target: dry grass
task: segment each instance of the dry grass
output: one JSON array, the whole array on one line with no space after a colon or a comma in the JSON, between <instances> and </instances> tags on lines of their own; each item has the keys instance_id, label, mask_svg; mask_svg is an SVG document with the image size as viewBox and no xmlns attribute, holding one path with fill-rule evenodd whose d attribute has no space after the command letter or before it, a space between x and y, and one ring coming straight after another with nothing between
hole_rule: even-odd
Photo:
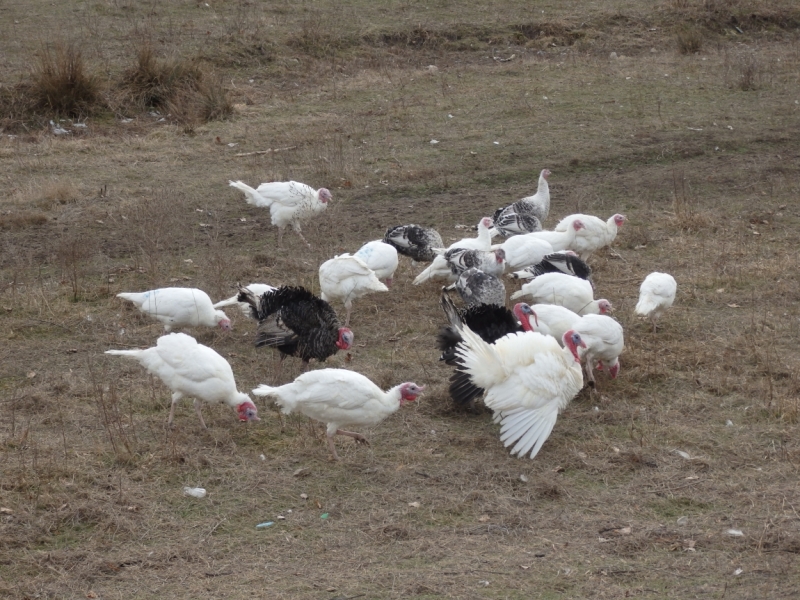
<instances>
[{"instance_id":1,"label":"dry grass","mask_svg":"<svg viewBox=\"0 0 800 600\"><path fill-rule=\"evenodd\" d=\"M97 111L101 100L99 79L86 67L81 49L74 43L57 43L52 46L47 46L40 52L36 66L32 74L32 84L28 90L33 109L57 116L84 118Z\"/></svg>"},{"instance_id":2,"label":"dry grass","mask_svg":"<svg viewBox=\"0 0 800 600\"><path fill-rule=\"evenodd\" d=\"M268 589L273 598L688 598L793 598L800 594L800 522L797 511L800 310L796 245L800 115L794 108L799 58L796 3L773 1L628 3L547 2L540 7L513 1L496 4L366 4L355 7L226 3L209 7L118 2L83 7L79 19L52 5L9 7L3 82L24 79L40 30L54 23L85 33L91 64L102 64L116 82L131 64L131 40L155 39L150 66L156 73L174 63L159 57L196 56L180 68L206 81L209 62L219 69L238 112L225 121L158 122L140 103L127 122L90 118L85 132L61 137L21 127L0 137L5 192L0 202L0 365L0 595L11 598L245 597ZM357 342L349 356L333 356L329 366L356 369L385 387L403 379L428 384L424 400L367 432L369 449L338 439L341 463L329 463L320 427L291 416L282 432L275 413L261 405L262 422L242 427L226 406L204 408L208 431L201 430L189 401L178 406L175 429L166 429L169 392L134 363L103 355L104 349L152 346L161 328L115 298L115 293L171 285L196 285L216 298L231 296L236 281L317 286L317 266L334 254L353 251L397 222L436 225L447 242L498 206L533 192L537 173L551 168L552 223L569 212L629 216L613 248L590 258L598 294L612 300L627 337L618 380L598 376L598 393L583 392L568 406L536 460L510 459L489 416L454 412L446 395L448 368L437 362L432 338L443 320L436 285L410 286L418 269L402 260L392 292L356 300L352 320ZM296 180L332 189L334 199L324 217L303 226L312 251L289 233L279 249L268 212L246 205L226 181ZM252 347L253 324L233 309L234 332L190 331L231 362L240 389L287 381L301 372L297 361L288 360L279 376L275 356ZM632 314L641 278L655 270L671 272L678 280L678 298L655 334ZM676 53L675 29L686 21L711 32L697 55ZM757 60L757 90L745 92L738 82L739 56ZM181 495L186 485L207 488L203 501ZM177 115L168 102L156 110Z\"/></svg>"}]
</instances>

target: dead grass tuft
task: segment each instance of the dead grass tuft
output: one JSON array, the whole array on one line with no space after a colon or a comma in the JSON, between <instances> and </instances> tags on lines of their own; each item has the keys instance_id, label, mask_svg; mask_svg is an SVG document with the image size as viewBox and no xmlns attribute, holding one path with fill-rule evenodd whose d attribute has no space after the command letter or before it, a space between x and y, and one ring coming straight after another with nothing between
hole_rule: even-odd
<instances>
[{"instance_id":1,"label":"dead grass tuft","mask_svg":"<svg viewBox=\"0 0 800 600\"><path fill-rule=\"evenodd\" d=\"M180 122L189 123L222 119L232 114L233 108L220 78L209 76L198 64L185 58L175 57L163 60L158 59L150 45L144 45L138 52L136 65L124 72L121 83L121 87L126 98L124 103L137 111L158 110L166 112Z\"/></svg>"},{"instance_id":2,"label":"dead grass tuft","mask_svg":"<svg viewBox=\"0 0 800 600\"><path fill-rule=\"evenodd\" d=\"M69 180L56 180L47 184L42 188L41 195L41 202L46 205L58 204L62 205L69 204L76 202L80 199L80 191L76 184Z\"/></svg>"},{"instance_id":3,"label":"dead grass tuft","mask_svg":"<svg viewBox=\"0 0 800 600\"><path fill-rule=\"evenodd\" d=\"M14 230L40 226L48 221L47 215L39 211L21 211L19 212L11 212L8 214L0 215L0 229L9 229Z\"/></svg>"},{"instance_id":4,"label":"dead grass tuft","mask_svg":"<svg viewBox=\"0 0 800 600\"><path fill-rule=\"evenodd\" d=\"M28 90L32 104L32 108L70 117L82 117L96 112L101 103L99 79L87 70L81 51L74 43L57 43L52 46L44 48L40 54L32 75L32 84Z\"/></svg>"},{"instance_id":5,"label":"dead grass tuft","mask_svg":"<svg viewBox=\"0 0 800 600\"><path fill-rule=\"evenodd\" d=\"M703 33L700 29L695 26L689 25L684 25L677 30L676 37L676 41L680 54L694 54L700 51L702 47L704 38Z\"/></svg>"}]
</instances>

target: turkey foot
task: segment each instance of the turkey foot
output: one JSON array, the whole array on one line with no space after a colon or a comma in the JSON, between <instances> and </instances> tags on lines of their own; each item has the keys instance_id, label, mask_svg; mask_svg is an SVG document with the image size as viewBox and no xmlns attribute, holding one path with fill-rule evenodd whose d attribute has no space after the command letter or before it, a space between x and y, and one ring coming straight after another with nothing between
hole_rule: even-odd
<instances>
[{"instance_id":1,"label":"turkey foot","mask_svg":"<svg viewBox=\"0 0 800 600\"><path fill-rule=\"evenodd\" d=\"M338 435L345 435L351 437L359 444L363 444L369 446L369 442L363 435L358 433L341 430L337 430L336 433Z\"/></svg>"}]
</instances>

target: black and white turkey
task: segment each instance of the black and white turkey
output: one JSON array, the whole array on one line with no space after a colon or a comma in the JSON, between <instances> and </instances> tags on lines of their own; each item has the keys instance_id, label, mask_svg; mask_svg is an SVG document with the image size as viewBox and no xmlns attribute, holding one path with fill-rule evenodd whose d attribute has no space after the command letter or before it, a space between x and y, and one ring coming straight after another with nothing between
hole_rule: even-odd
<instances>
[{"instance_id":1,"label":"black and white turkey","mask_svg":"<svg viewBox=\"0 0 800 600\"><path fill-rule=\"evenodd\" d=\"M541 230L544 222L549 214L550 204L550 198L549 187L547 179L551 173L548 169L543 169L540 173L537 192L533 195L522 199L510 205L497 209L493 216L495 223L493 235L498 233L507 237L512 235L528 233Z\"/></svg>"},{"instance_id":2,"label":"black and white turkey","mask_svg":"<svg viewBox=\"0 0 800 600\"><path fill-rule=\"evenodd\" d=\"M492 275L499 276L503 273L505 266L505 254L504 250L500 249L488 251L462 248L455 248L445 252L444 257L447 262L453 277L454 278L470 268L475 268Z\"/></svg>"},{"instance_id":3,"label":"black and white turkey","mask_svg":"<svg viewBox=\"0 0 800 600\"><path fill-rule=\"evenodd\" d=\"M467 306L475 306L481 304L491 304L499 306L505 306L506 292L504 284L500 278L475 268L470 268L460 274L455 283L448 287L448 289L456 289Z\"/></svg>"},{"instance_id":4,"label":"black and white turkey","mask_svg":"<svg viewBox=\"0 0 800 600\"><path fill-rule=\"evenodd\" d=\"M415 262L431 262L438 254L445 246L441 236L435 229L429 228L414 224L395 226L388 228L382 241L393 246L401 254L408 256Z\"/></svg>"},{"instance_id":5,"label":"black and white turkey","mask_svg":"<svg viewBox=\"0 0 800 600\"><path fill-rule=\"evenodd\" d=\"M567 251L548 254L539 262L519 271L513 272L510 276L517 279L529 279L537 277L546 273L554 273L558 272L574 276L588 280L591 276L591 267L571 251Z\"/></svg>"},{"instance_id":6,"label":"black and white turkey","mask_svg":"<svg viewBox=\"0 0 800 600\"><path fill-rule=\"evenodd\" d=\"M492 225L492 219L484 216L478 224L478 235L473 238L464 238L453 243L445 250L449 251L457 248L472 249L487 251L491 250L491 240L490 229ZM445 257L446 251L443 251L434 258L431 264L425 269L414 279L413 284L418 285L433 278L449 278L451 274L450 267Z\"/></svg>"}]
</instances>

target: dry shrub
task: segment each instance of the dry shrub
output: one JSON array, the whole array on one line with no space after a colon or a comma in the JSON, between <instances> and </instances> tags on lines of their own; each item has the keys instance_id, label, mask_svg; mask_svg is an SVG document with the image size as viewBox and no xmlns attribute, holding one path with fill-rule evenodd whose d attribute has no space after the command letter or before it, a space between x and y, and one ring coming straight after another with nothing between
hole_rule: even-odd
<instances>
[{"instance_id":1,"label":"dry shrub","mask_svg":"<svg viewBox=\"0 0 800 600\"><path fill-rule=\"evenodd\" d=\"M180 122L206 121L228 117L234 110L220 79L208 76L199 66L184 58L174 58L159 60L149 45L141 48L138 54L136 65L123 74L122 87L127 97L127 103L137 110L157 109L167 111Z\"/></svg>"},{"instance_id":2,"label":"dry shrub","mask_svg":"<svg viewBox=\"0 0 800 600\"><path fill-rule=\"evenodd\" d=\"M694 54L701 50L703 43L703 33L697 27L690 25L684 25L676 32L676 40L680 54Z\"/></svg>"},{"instance_id":3,"label":"dry shrub","mask_svg":"<svg viewBox=\"0 0 800 600\"><path fill-rule=\"evenodd\" d=\"M353 36L336 35L329 32L338 30L336 27L331 27L331 15L325 15L319 12L313 12L306 16L300 23L299 29L290 35L287 41L288 45L305 53L315 58L323 58L335 55L339 51L356 45L360 42Z\"/></svg>"},{"instance_id":4,"label":"dry shrub","mask_svg":"<svg viewBox=\"0 0 800 600\"><path fill-rule=\"evenodd\" d=\"M33 108L71 117L78 117L95 112L101 102L99 80L87 71L80 49L74 44L58 43L51 47L46 47L40 55L32 76L32 82L29 92Z\"/></svg>"}]
</instances>

